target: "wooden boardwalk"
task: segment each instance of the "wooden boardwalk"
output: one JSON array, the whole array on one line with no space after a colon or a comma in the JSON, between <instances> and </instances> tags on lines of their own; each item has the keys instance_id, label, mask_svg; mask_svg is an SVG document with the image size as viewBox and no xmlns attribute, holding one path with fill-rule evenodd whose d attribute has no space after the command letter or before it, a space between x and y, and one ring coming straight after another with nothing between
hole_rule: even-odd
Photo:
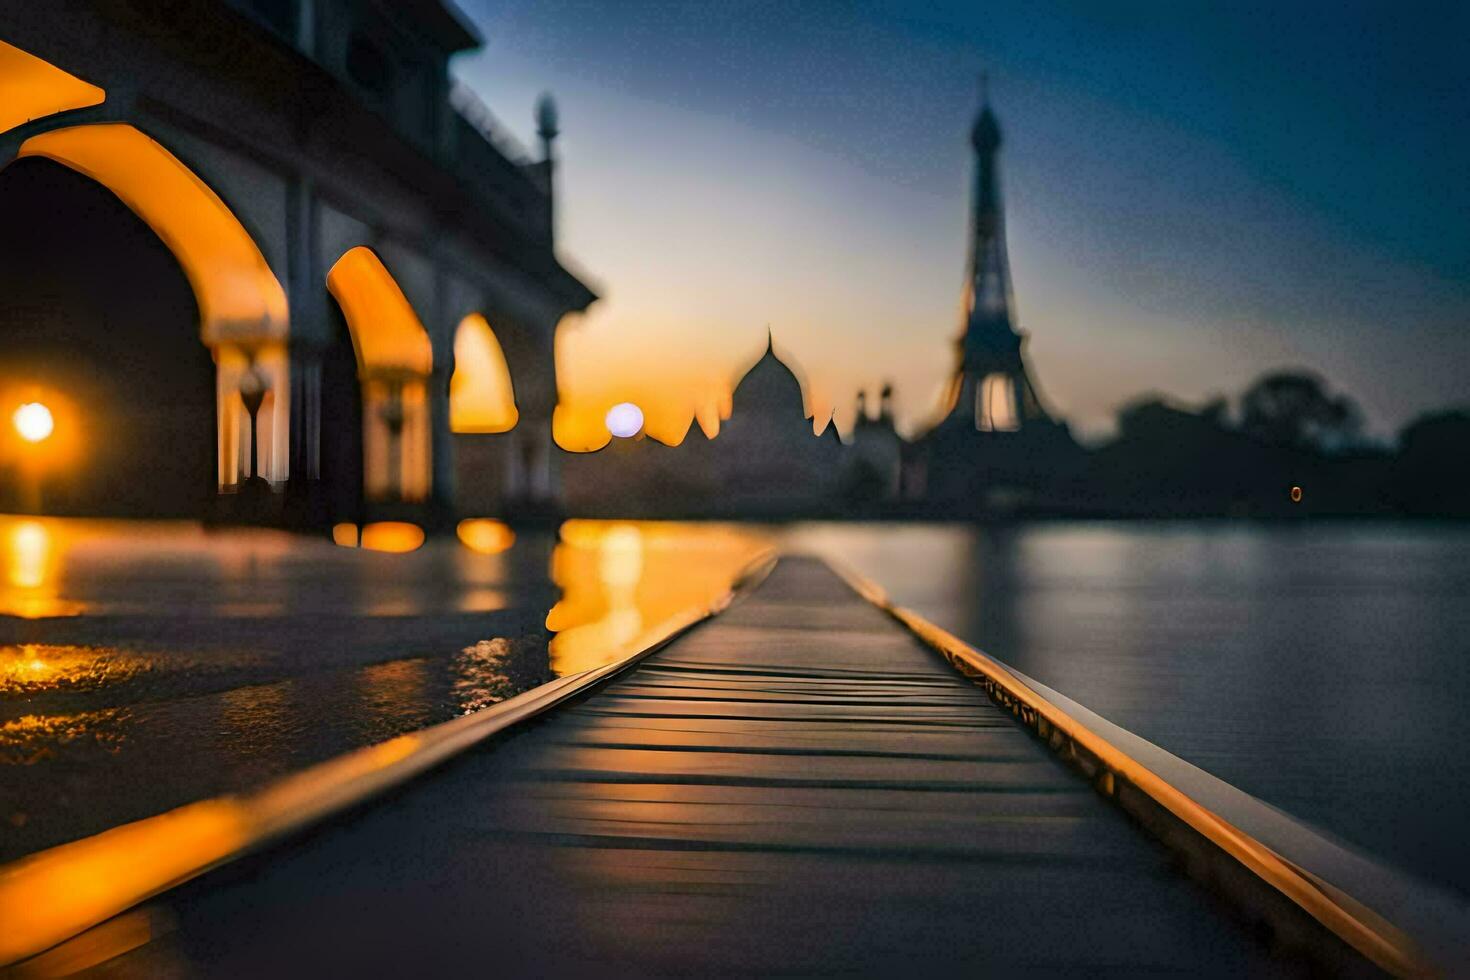
<instances>
[{"instance_id":1,"label":"wooden boardwalk","mask_svg":"<svg viewBox=\"0 0 1470 980\"><path fill-rule=\"evenodd\" d=\"M566 975L912 973L1199 973L1269 975L1283 970L1199 888L1170 868L1166 854L932 652L814 559L787 558L751 595L583 700L565 705L304 839L198 880L160 899L173 929L109 966L117 975L201 972L239 977L297 973Z\"/></svg>"}]
</instances>

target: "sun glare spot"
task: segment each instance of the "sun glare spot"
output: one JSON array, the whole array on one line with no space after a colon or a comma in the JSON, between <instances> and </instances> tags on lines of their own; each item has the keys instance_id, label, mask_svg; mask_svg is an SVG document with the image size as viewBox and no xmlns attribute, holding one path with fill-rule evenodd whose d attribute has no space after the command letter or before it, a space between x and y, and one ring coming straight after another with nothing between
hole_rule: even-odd
<instances>
[{"instance_id":1,"label":"sun glare spot","mask_svg":"<svg viewBox=\"0 0 1470 980\"><path fill-rule=\"evenodd\" d=\"M39 402L29 402L19 406L12 415L12 422L18 434L27 442L38 443L50 437L54 429L54 420L51 410L45 405Z\"/></svg>"},{"instance_id":2,"label":"sun glare spot","mask_svg":"<svg viewBox=\"0 0 1470 980\"><path fill-rule=\"evenodd\" d=\"M613 436L621 438L629 438L635 436L644 428L644 416L642 410L633 402L622 402L610 408L605 418L606 426Z\"/></svg>"}]
</instances>

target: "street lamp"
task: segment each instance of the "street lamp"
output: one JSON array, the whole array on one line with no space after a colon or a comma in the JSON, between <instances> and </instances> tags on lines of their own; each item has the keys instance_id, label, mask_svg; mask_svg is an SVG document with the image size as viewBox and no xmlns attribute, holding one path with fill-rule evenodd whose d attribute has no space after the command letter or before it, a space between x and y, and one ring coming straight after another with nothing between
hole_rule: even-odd
<instances>
[{"instance_id":1,"label":"street lamp","mask_svg":"<svg viewBox=\"0 0 1470 980\"><path fill-rule=\"evenodd\" d=\"M240 378L239 387L242 402L248 414L250 437L248 474L242 488L247 492L265 492L268 488L268 482L257 473L258 447L258 414L267 391L267 384L252 363Z\"/></svg>"},{"instance_id":2,"label":"street lamp","mask_svg":"<svg viewBox=\"0 0 1470 980\"><path fill-rule=\"evenodd\" d=\"M41 402L29 402L19 406L12 415L13 426L23 440L33 443L39 443L50 437L54 430L54 418L49 408Z\"/></svg>"},{"instance_id":3,"label":"street lamp","mask_svg":"<svg viewBox=\"0 0 1470 980\"><path fill-rule=\"evenodd\" d=\"M51 410L42 402L27 402L17 407L11 415L11 421L14 429L22 441L37 446L52 436L55 428L55 421ZM20 462L20 505L23 512L40 513L41 507L43 470L45 461L42 452L33 452L23 456Z\"/></svg>"}]
</instances>

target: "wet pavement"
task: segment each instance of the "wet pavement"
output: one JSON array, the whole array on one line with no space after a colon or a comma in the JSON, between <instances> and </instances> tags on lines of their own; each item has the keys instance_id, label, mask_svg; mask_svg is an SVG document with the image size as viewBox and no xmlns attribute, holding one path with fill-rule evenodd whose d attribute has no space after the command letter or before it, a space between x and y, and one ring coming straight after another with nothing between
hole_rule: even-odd
<instances>
[{"instance_id":1,"label":"wet pavement","mask_svg":"<svg viewBox=\"0 0 1470 980\"><path fill-rule=\"evenodd\" d=\"M558 676L598 665L650 623L725 589L731 576L764 545L761 536L724 527L570 522L557 531L522 532L484 523L402 554L335 545L329 540L264 530L206 530L196 524L0 518L0 862L209 796L240 791L324 759L487 706ZM396 548L406 532L388 527L363 541Z\"/></svg>"}]
</instances>

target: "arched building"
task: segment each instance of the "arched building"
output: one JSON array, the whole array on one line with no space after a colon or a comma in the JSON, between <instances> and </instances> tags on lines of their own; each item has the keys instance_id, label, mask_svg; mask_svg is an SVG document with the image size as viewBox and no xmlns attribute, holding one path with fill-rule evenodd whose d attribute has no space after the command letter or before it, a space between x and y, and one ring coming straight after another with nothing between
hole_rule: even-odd
<instances>
[{"instance_id":1,"label":"arched building","mask_svg":"<svg viewBox=\"0 0 1470 980\"><path fill-rule=\"evenodd\" d=\"M433 0L393 5L354 0L178 0L167 5L55 0L0 8L0 449L0 510L35 507L45 512L141 514L328 524L394 516L419 521L551 507L561 493L550 425L556 398L553 341L558 322L596 297L556 259L553 234L554 110L547 100L537 110L542 149L535 159L503 134L484 106L450 81L447 60L479 39L449 6ZM44 404L56 423L48 439L28 443L8 423L15 408Z\"/></svg>"}]
</instances>

